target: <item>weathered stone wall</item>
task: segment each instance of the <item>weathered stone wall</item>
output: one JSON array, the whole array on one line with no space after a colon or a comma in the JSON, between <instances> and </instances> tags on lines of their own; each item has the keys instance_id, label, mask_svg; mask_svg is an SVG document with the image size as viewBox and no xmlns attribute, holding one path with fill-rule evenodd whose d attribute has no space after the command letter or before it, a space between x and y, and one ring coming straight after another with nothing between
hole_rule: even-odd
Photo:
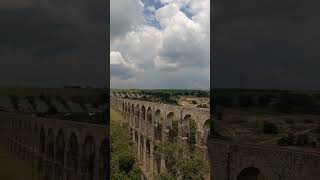
<instances>
[{"instance_id":1,"label":"weathered stone wall","mask_svg":"<svg viewBox=\"0 0 320 180\"><path fill-rule=\"evenodd\" d=\"M119 112L129 124L129 131L131 135L138 163L144 174L146 179L153 179L155 175L164 171L165 167L165 163L163 158L156 158L154 154L154 147L158 141L165 141L169 139L169 130L173 125L173 121L178 122L178 142L186 144L188 140L188 129L190 125L190 121L194 121L196 125L196 148L203 152L205 161L207 161L207 148L206 146L210 128L210 110L206 109L190 108L165 104L161 104L150 102L125 99L121 98L111 97L110 102L113 109Z\"/></svg>"},{"instance_id":2,"label":"weathered stone wall","mask_svg":"<svg viewBox=\"0 0 320 180\"><path fill-rule=\"evenodd\" d=\"M211 171L211 180L238 180L239 173L243 172L249 168L256 169L260 172L260 179L263 180L320 180L320 173L319 169L320 165L320 153L318 152L297 151L280 148L275 148L260 146L240 144L214 140L210 140L208 145L209 151Z\"/></svg>"},{"instance_id":3,"label":"weathered stone wall","mask_svg":"<svg viewBox=\"0 0 320 180\"><path fill-rule=\"evenodd\" d=\"M108 166L109 140L107 136L107 126L100 125L53 119L49 119L25 115L4 112L0 112L0 125L1 145L20 159L29 162L31 166L38 170L41 176L40 179L51 180L77 180L81 179L86 180L106 180L109 174L109 170Z\"/></svg>"}]
</instances>

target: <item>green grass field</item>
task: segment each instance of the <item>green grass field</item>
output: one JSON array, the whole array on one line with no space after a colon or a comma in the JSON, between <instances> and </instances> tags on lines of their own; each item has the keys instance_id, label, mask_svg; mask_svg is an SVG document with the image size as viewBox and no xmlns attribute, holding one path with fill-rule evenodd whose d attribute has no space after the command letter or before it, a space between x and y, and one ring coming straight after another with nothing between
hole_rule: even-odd
<instances>
[{"instance_id":1,"label":"green grass field","mask_svg":"<svg viewBox=\"0 0 320 180\"><path fill-rule=\"evenodd\" d=\"M0 149L0 180L36 180L38 177L38 175L36 171L30 167L30 165L22 161L17 160L13 158L11 154L7 153L6 151L1 148Z\"/></svg>"}]
</instances>

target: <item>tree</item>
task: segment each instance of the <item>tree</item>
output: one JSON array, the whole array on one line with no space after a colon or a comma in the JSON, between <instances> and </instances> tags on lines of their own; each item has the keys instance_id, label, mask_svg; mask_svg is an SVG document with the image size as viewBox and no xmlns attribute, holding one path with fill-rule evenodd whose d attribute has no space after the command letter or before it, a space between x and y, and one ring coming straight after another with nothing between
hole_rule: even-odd
<instances>
[{"instance_id":1,"label":"tree","mask_svg":"<svg viewBox=\"0 0 320 180\"><path fill-rule=\"evenodd\" d=\"M207 176L208 172L208 168L206 162L203 161L202 153L194 151L190 151L190 149L186 146L181 144L169 142L162 142L157 144L155 149L155 153L164 156L167 172L159 175L157 179L163 179L170 180L174 178L175 179L179 177L184 180L203 179Z\"/></svg>"}]
</instances>

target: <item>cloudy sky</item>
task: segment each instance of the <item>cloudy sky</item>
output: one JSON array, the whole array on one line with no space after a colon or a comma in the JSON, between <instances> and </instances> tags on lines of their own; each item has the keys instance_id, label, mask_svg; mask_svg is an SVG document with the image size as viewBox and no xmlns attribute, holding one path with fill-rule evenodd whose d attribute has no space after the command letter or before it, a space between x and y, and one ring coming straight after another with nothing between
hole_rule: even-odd
<instances>
[{"instance_id":1,"label":"cloudy sky","mask_svg":"<svg viewBox=\"0 0 320 180\"><path fill-rule=\"evenodd\" d=\"M109 30L107 22L109 12L107 12L107 1L103 0L96 0L92 1L84 0L0 0L0 85L25 85L46 86L51 87L69 85L89 85L102 87L108 84L109 64L106 60L108 56L106 52L106 48L109 44L109 40L106 34Z\"/></svg>"},{"instance_id":2,"label":"cloudy sky","mask_svg":"<svg viewBox=\"0 0 320 180\"><path fill-rule=\"evenodd\" d=\"M312 0L299 1L297 0L227 0L215 0L214 8L216 16L215 20L213 38L216 40L212 42L215 47L215 57L212 61L212 67L213 75L212 77L213 87L255 88L282 89L320 89L320 13L319 9L320 5L320 1Z\"/></svg>"},{"instance_id":3,"label":"cloudy sky","mask_svg":"<svg viewBox=\"0 0 320 180\"><path fill-rule=\"evenodd\" d=\"M110 48L111 88L168 88L209 89L210 83L210 0L111 0L111 18L110 27L111 33Z\"/></svg>"}]
</instances>

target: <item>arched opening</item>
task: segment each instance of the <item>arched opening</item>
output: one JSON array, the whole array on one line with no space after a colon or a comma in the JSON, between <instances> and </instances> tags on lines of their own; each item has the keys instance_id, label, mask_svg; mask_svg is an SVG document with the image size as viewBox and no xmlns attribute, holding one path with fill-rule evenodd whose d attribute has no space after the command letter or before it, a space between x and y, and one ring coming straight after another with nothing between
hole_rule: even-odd
<instances>
[{"instance_id":1,"label":"arched opening","mask_svg":"<svg viewBox=\"0 0 320 180\"><path fill-rule=\"evenodd\" d=\"M197 125L195 121L192 117L191 115L186 115L183 120L182 123L182 137L186 137L187 138L187 142L191 149L193 149L195 148L196 140L197 129Z\"/></svg>"},{"instance_id":2,"label":"arched opening","mask_svg":"<svg viewBox=\"0 0 320 180\"><path fill-rule=\"evenodd\" d=\"M72 133L69 139L68 145L67 162L69 169L70 167L71 173L69 174L75 174L73 173L77 172L78 168L79 150L77 137L75 133Z\"/></svg>"},{"instance_id":3,"label":"arched opening","mask_svg":"<svg viewBox=\"0 0 320 180\"><path fill-rule=\"evenodd\" d=\"M131 108L130 103L128 103L127 110L127 120L130 125L131 125L131 120L130 122L131 117L130 119L131 112L131 110L130 106Z\"/></svg>"},{"instance_id":4,"label":"arched opening","mask_svg":"<svg viewBox=\"0 0 320 180\"><path fill-rule=\"evenodd\" d=\"M37 138L39 131L38 133L38 128L36 123L33 131L34 132L34 136L31 138L34 139L34 140L33 144L37 152L38 149L39 151L39 139Z\"/></svg>"},{"instance_id":5,"label":"arched opening","mask_svg":"<svg viewBox=\"0 0 320 180\"><path fill-rule=\"evenodd\" d=\"M155 140L161 140L162 136L162 123L163 121L161 116L161 112L160 110L156 110L154 120L154 136Z\"/></svg>"},{"instance_id":6,"label":"arched opening","mask_svg":"<svg viewBox=\"0 0 320 180\"><path fill-rule=\"evenodd\" d=\"M154 160L155 163L154 164L156 172L159 174L161 173L161 155L157 153L155 154L154 154L154 158L155 162ZM154 153L156 151L156 146L154 146Z\"/></svg>"},{"instance_id":7,"label":"arched opening","mask_svg":"<svg viewBox=\"0 0 320 180\"><path fill-rule=\"evenodd\" d=\"M250 167L243 169L240 173L237 178L237 180L263 180L262 174L260 172L257 168L253 167Z\"/></svg>"},{"instance_id":8,"label":"arched opening","mask_svg":"<svg viewBox=\"0 0 320 180\"><path fill-rule=\"evenodd\" d=\"M64 156L65 144L64 135L62 130L59 130L57 137L56 144L57 150L56 155L56 159L59 163L64 164Z\"/></svg>"},{"instance_id":9,"label":"arched opening","mask_svg":"<svg viewBox=\"0 0 320 180\"><path fill-rule=\"evenodd\" d=\"M101 180L105 180L109 179L108 176L110 173L108 164L109 164L110 157L109 140L110 139L106 138L102 141L100 148L100 166L99 173L100 171L99 179Z\"/></svg>"},{"instance_id":10,"label":"arched opening","mask_svg":"<svg viewBox=\"0 0 320 180\"><path fill-rule=\"evenodd\" d=\"M47 139L47 157L49 160L53 160L54 156L54 134L52 129L49 129Z\"/></svg>"},{"instance_id":11,"label":"arched opening","mask_svg":"<svg viewBox=\"0 0 320 180\"><path fill-rule=\"evenodd\" d=\"M189 127L189 123L191 119L191 115L187 115L183 118L181 126L181 131L179 132L181 132L180 136L183 137L187 137L188 135Z\"/></svg>"},{"instance_id":12,"label":"arched opening","mask_svg":"<svg viewBox=\"0 0 320 180\"><path fill-rule=\"evenodd\" d=\"M146 129L147 127L147 132L148 136L152 137L152 128L151 130L152 126L152 111L150 107L148 107L147 112L147 123L146 121L147 124Z\"/></svg>"},{"instance_id":13,"label":"arched opening","mask_svg":"<svg viewBox=\"0 0 320 180\"><path fill-rule=\"evenodd\" d=\"M138 134L136 130L135 132L134 141L135 139L134 144L134 151L136 155L137 158L138 152Z\"/></svg>"},{"instance_id":14,"label":"arched opening","mask_svg":"<svg viewBox=\"0 0 320 180\"><path fill-rule=\"evenodd\" d=\"M125 105L123 101L122 106L122 113L121 111L122 115L124 115Z\"/></svg>"},{"instance_id":15,"label":"arched opening","mask_svg":"<svg viewBox=\"0 0 320 180\"><path fill-rule=\"evenodd\" d=\"M210 119L206 120L203 126L203 143L206 147L207 146L207 142L209 137L210 131Z\"/></svg>"},{"instance_id":16,"label":"arched opening","mask_svg":"<svg viewBox=\"0 0 320 180\"><path fill-rule=\"evenodd\" d=\"M170 112L167 116L167 120L165 125L166 127L166 129L168 133L168 140L171 142L177 142L178 134L178 120L176 118L175 114L172 112Z\"/></svg>"},{"instance_id":17,"label":"arched opening","mask_svg":"<svg viewBox=\"0 0 320 180\"><path fill-rule=\"evenodd\" d=\"M124 103L124 111L123 115L125 120L126 120L127 114L127 103Z\"/></svg>"},{"instance_id":18,"label":"arched opening","mask_svg":"<svg viewBox=\"0 0 320 180\"><path fill-rule=\"evenodd\" d=\"M55 172L55 178L58 180L62 180L63 178L63 174L64 158L65 144L64 135L62 130L59 130L57 137L56 144L57 151L56 152L56 160L57 162Z\"/></svg>"},{"instance_id":19,"label":"arched opening","mask_svg":"<svg viewBox=\"0 0 320 180\"><path fill-rule=\"evenodd\" d=\"M140 162L143 162L144 146L144 138L141 134L140 136Z\"/></svg>"},{"instance_id":20,"label":"arched opening","mask_svg":"<svg viewBox=\"0 0 320 180\"><path fill-rule=\"evenodd\" d=\"M192 150L193 149L195 148L196 141L197 129L197 125L194 119L190 119L189 126L189 132L187 138L188 136L188 143Z\"/></svg>"},{"instance_id":21,"label":"arched opening","mask_svg":"<svg viewBox=\"0 0 320 180\"><path fill-rule=\"evenodd\" d=\"M132 104L131 107L131 116L130 114L131 120L131 125L134 126L134 122L135 112L134 104Z\"/></svg>"},{"instance_id":22,"label":"arched opening","mask_svg":"<svg viewBox=\"0 0 320 180\"><path fill-rule=\"evenodd\" d=\"M135 128L139 128L139 121L140 109L138 104L136 105L135 118Z\"/></svg>"},{"instance_id":23,"label":"arched opening","mask_svg":"<svg viewBox=\"0 0 320 180\"><path fill-rule=\"evenodd\" d=\"M92 180L94 176L94 171L95 153L95 146L94 141L92 136L87 136L85 139L83 146L83 152L82 163L82 167L81 169L85 176L88 180Z\"/></svg>"},{"instance_id":24,"label":"arched opening","mask_svg":"<svg viewBox=\"0 0 320 180\"><path fill-rule=\"evenodd\" d=\"M55 139L54 134L52 129L51 128L48 130L47 141L47 150L46 152L47 158L49 161L49 163L53 163L54 157L54 143ZM52 171L53 173L52 169L52 166L49 164L48 163L45 171L45 176L44 174L45 179L48 179L53 176Z\"/></svg>"},{"instance_id":25,"label":"arched opening","mask_svg":"<svg viewBox=\"0 0 320 180\"><path fill-rule=\"evenodd\" d=\"M145 125L145 121L146 111L144 106L142 106L141 111L141 118L140 123L141 121L140 126L142 133L144 130Z\"/></svg>"},{"instance_id":26,"label":"arched opening","mask_svg":"<svg viewBox=\"0 0 320 180\"><path fill-rule=\"evenodd\" d=\"M45 152L45 139L46 135L45 137L45 132L43 127L41 127L40 133L40 137L39 141L40 145L39 146L39 151L41 155L42 153L42 156Z\"/></svg>"},{"instance_id":27,"label":"arched opening","mask_svg":"<svg viewBox=\"0 0 320 180\"><path fill-rule=\"evenodd\" d=\"M146 159L146 164L147 162L146 166L147 168L146 167L147 171L150 171L150 158L151 154L149 153L151 153L150 148L150 140L146 140L146 152L147 150L146 154L147 152Z\"/></svg>"}]
</instances>

